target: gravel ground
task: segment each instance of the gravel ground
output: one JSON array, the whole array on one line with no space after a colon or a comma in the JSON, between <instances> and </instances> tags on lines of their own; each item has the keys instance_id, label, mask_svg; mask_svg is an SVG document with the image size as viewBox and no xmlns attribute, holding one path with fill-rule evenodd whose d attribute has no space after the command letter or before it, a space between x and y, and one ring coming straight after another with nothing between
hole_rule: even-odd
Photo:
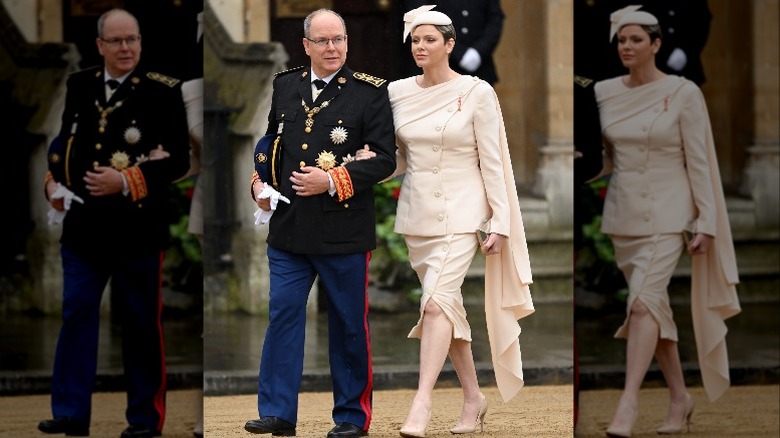
<instances>
[{"instance_id":1,"label":"gravel ground","mask_svg":"<svg viewBox=\"0 0 780 438\"><path fill-rule=\"evenodd\" d=\"M701 387L689 389L696 401L691 432L685 437L780 437L780 385L738 386L730 388L720 400L710 403ZM516 398L505 404L494 387L482 388L490 403L484 432L478 437L572 437L572 386L525 386ZM205 431L207 437L254 437L243 429L245 421L257 417L255 395L207 397L201 400L201 392L196 390L169 391L167 403L168 408L164 437L191 438L201 405L206 410ZM37 431L37 423L42 419L50 418L49 395L23 396L0 397L0 437L18 438L47 436ZM576 437L603 437L620 394L617 390L581 391ZM411 389L374 392L374 417L370 431L370 437L397 437L399 429L406 416L413 394ZM332 396L328 392L301 393L297 437L323 437L333 425L330 415ZM125 393L97 393L93 397L92 437L117 437L126 426L124 417ZM448 430L456 422L461 406L461 391L457 388L437 388L434 393L434 410L427 437L452 437ZM640 396L640 416L634 428L634 437L657 437L655 429L664 418L668 405L667 391L663 388L642 389Z\"/></svg>"},{"instance_id":2,"label":"gravel ground","mask_svg":"<svg viewBox=\"0 0 780 438\"><path fill-rule=\"evenodd\" d=\"M511 402L503 403L495 386L482 389L489 401L489 405L484 432L478 437L549 437L572 436L572 404L573 390L570 386L526 386ZM206 412L205 429L206 437L247 437L254 436L243 429L245 422L258 416L255 395L237 396L206 397L203 404ZM398 437L398 431L406 417L414 392L410 390L390 390L386 391L375 391L373 404L374 412L369 437ZM332 396L329 392L317 393L302 393L299 399L299 415L297 427L297 437L324 437L333 424L331 417ZM426 437L453 437L449 430L456 422L461 411L462 393L459 388L437 388L434 392L434 409Z\"/></svg>"},{"instance_id":3,"label":"gravel ground","mask_svg":"<svg viewBox=\"0 0 780 438\"><path fill-rule=\"evenodd\" d=\"M0 397L0 437L6 438L47 437L64 437L64 435L46 435L37 430L38 421L51 418L50 395L32 395L30 396L20 396ZM169 438L193 438L193 430L202 406L202 394L200 390L183 390L181 391L168 391L167 398L166 420L163 435ZM118 438L127 425L124 414L126 406L126 395L123 391L109 393L95 393L92 398L92 415L90 436L100 438Z\"/></svg>"},{"instance_id":4,"label":"gravel ground","mask_svg":"<svg viewBox=\"0 0 780 438\"><path fill-rule=\"evenodd\" d=\"M716 402L710 403L702 387L688 389L695 400L691 430L685 437L780 437L780 385L767 385L765 386L733 386ZM620 390L595 390L581 392L578 424L576 432L576 437L603 437L611 419L620 395ZM668 391L664 388L643 389L640 393L639 406L640 414L633 430L633 437L659 437L654 430L662 423L668 408Z\"/></svg>"}]
</instances>

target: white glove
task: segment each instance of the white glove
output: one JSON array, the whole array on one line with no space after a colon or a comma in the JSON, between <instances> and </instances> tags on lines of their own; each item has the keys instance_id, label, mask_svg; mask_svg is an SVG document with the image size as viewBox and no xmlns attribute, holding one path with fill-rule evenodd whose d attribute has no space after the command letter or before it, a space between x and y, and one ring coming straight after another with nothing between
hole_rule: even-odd
<instances>
[{"instance_id":1,"label":"white glove","mask_svg":"<svg viewBox=\"0 0 780 438\"><path fill-rule=\"evenodd\" d=\"M675 48L670 55L667 61L667 66L671 68L676 71L681 71L687 64L687 56L683 50L679 48Z\"/></svg>"},{"instance_id":2,"label":"white glove","mask_svg":"<svg viewBox=\"0 0 780 438\"><path fill-rule=\"evenodd\" d=\"M460 66L464 69L470 72L474 72L480 67L481 63L481 57L477 50L473 48L468 48L461 59Z\"/></svg>"},{"instance_id":3,"label":"white glove","mask_svg":"<svg viewBox=\"0 0 780 438\"><path fill-rule=\"evenodd\" d=\"M64 210L60 211L55 209L50 209L48 213L48 225L56 225L62 223L73 201L83 204L84 203L83 199L77 196L71 191L57 182L57 188L54 193L49 197L52 199L63 199L64 206Z\"/></svg>"},{"instance_id":4,"label":"white glove","mask_svg":"<svg viewBox=\"0 0 780 438\"><path fill-rule=\"evenodd\" d=\"M263 225L269 222L276 208L279 201L282 201L290 205L290 200L286 197L282 195L276 190L266 183L264 183L262 191L258 194L257 199L266 199L270 198L270 210L266 211L262 209L258 209L254 214L255 218L255 225Z\"/></svg>"}]
</instances>

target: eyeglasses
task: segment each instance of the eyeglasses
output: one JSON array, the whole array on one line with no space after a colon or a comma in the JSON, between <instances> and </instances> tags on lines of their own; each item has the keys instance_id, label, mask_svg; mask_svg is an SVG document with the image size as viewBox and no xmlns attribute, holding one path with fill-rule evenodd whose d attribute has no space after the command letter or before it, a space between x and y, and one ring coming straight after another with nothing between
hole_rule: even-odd
<instances>
[{"instance_id":1,"label":"eyeglasses","mask_svg":"<svg viewBox=\"0 0 780 438\"><path fill-rule=\"evenodd\" d=\"M117 48L121 47L122 43L124 43L128 46L133 46L138 43L139 43L141 38L139 34L136 36L132 36L125 38L116 38L106 39L101 37L100 39L110 46Z\"/></svg>"},{"instance_id":2,"label":"eyeglasses","mask_svg":"<svg viewBox=\"0 0 780 438\"><path fill-rule=\"evenodd\" d=\"M331 39L323 38L314 40L310 38L306 37L306 39L312 42L319 47L323 47L327 46L329 42L332 42L335 47L340 47L346 40L347 36L346 35L342 36L338 36Z\"/></svg>"}]
</instances>

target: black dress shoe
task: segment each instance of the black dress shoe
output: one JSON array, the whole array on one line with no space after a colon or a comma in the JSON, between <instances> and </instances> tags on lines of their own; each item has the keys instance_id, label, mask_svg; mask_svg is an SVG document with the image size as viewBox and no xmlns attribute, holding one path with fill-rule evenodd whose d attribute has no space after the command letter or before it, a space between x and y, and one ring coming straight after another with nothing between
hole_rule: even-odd
<instances>
[{"instance_id":1,"label":"black dress shoe","mask_svg":"<svg viewBox=\"0 0 780 438\"><path fill-rule=\"evenodd\" d=\"M337 425L328 432L327 438L350 437L354 437L367 436L368 432L355 425L351 423L346 422L342 422Z\"/></svg>"},{"instance_id":2,"label":"black dress shoe","mask_svg":"<svg viewBox=\"0 0 780 438\"><path fill-rule=\"evenodd\" d=\"M39 423L38 428L40 431L48 434L58 434L63 433L67 436L89 436L89 425L79 421L66 417L61 417L50 420L44 420Z\"/></svg>"},{"instance_id":3,"label":"black dress shoe","mask_svg":"<svg viewBox=\"0 0 780 438\"><path fill-rule=\"evenodd\" d=\"M143 438L161 436L161 431L155 429L151 427L143 425L130 425L121 433L120 438Z\"/></svg>"},{"instance_id":4,"label":"black dress shoe","mask_svg":"<svg viewBox=\"0 0 780 438\"><path fill-rule=\"evenodd\" d=\"M296 436L295 425L284 420L278 417L273 417L269 416L254 420L249 420L245 425L245 430L252 433L259 434L263 434L270 433L274 436Z\"/></svg>"}]
</instances>

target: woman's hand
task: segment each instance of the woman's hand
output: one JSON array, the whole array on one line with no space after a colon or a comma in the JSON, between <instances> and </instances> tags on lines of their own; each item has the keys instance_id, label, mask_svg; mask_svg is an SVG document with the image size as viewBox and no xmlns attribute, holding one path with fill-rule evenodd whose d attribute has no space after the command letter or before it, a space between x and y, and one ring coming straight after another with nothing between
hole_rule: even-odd
<instances>
[{"instance_id":1,"label":"woman's hand","mask_svg":"<svg viewBox=\"0 0 780 438\"><path fill-rule=\"evenodd\" d=\"M701 233L697 233L694 237L690 242L688 246L688 252L692 255L696 255L705 254L708 250L714 238L709 235Z\"/></svg>"},{"instance_id":2,"label":"woman's hand","mask_svg":"<svg viewBox=\"0 0 780 438\"><path fill-rule=\"evenodd\" d=\"M481 248L482 253L487 256L500 253L505 241L506 241L507 237L496 233L489 234L487 239L484 243Z\"/></svg>"},{"instance_id":3,"label":"woman's hand","mask_svg":"<svg viewBox=\"0 0 780 438\"><path fill-rule=\"evenodd\" d=\"M149 160L157 160L164 159L170 157L170 153L164 150L163 146L160 143L157 148L150 151L149 156Z\"/></svg>"},{"instance_id":4,"label":"woman's hand","mask_svg":"<svg viewBox=\"0 0 780 438\"><path fill-rule=\"evenodd\" d=\"M355 155L355 160L359 161L360 160L370 159L371 158L376 157L376 153L370 150L370 148L368 145L364 145L364 148L357 151Z\"/></svg>"}]
</instances>

